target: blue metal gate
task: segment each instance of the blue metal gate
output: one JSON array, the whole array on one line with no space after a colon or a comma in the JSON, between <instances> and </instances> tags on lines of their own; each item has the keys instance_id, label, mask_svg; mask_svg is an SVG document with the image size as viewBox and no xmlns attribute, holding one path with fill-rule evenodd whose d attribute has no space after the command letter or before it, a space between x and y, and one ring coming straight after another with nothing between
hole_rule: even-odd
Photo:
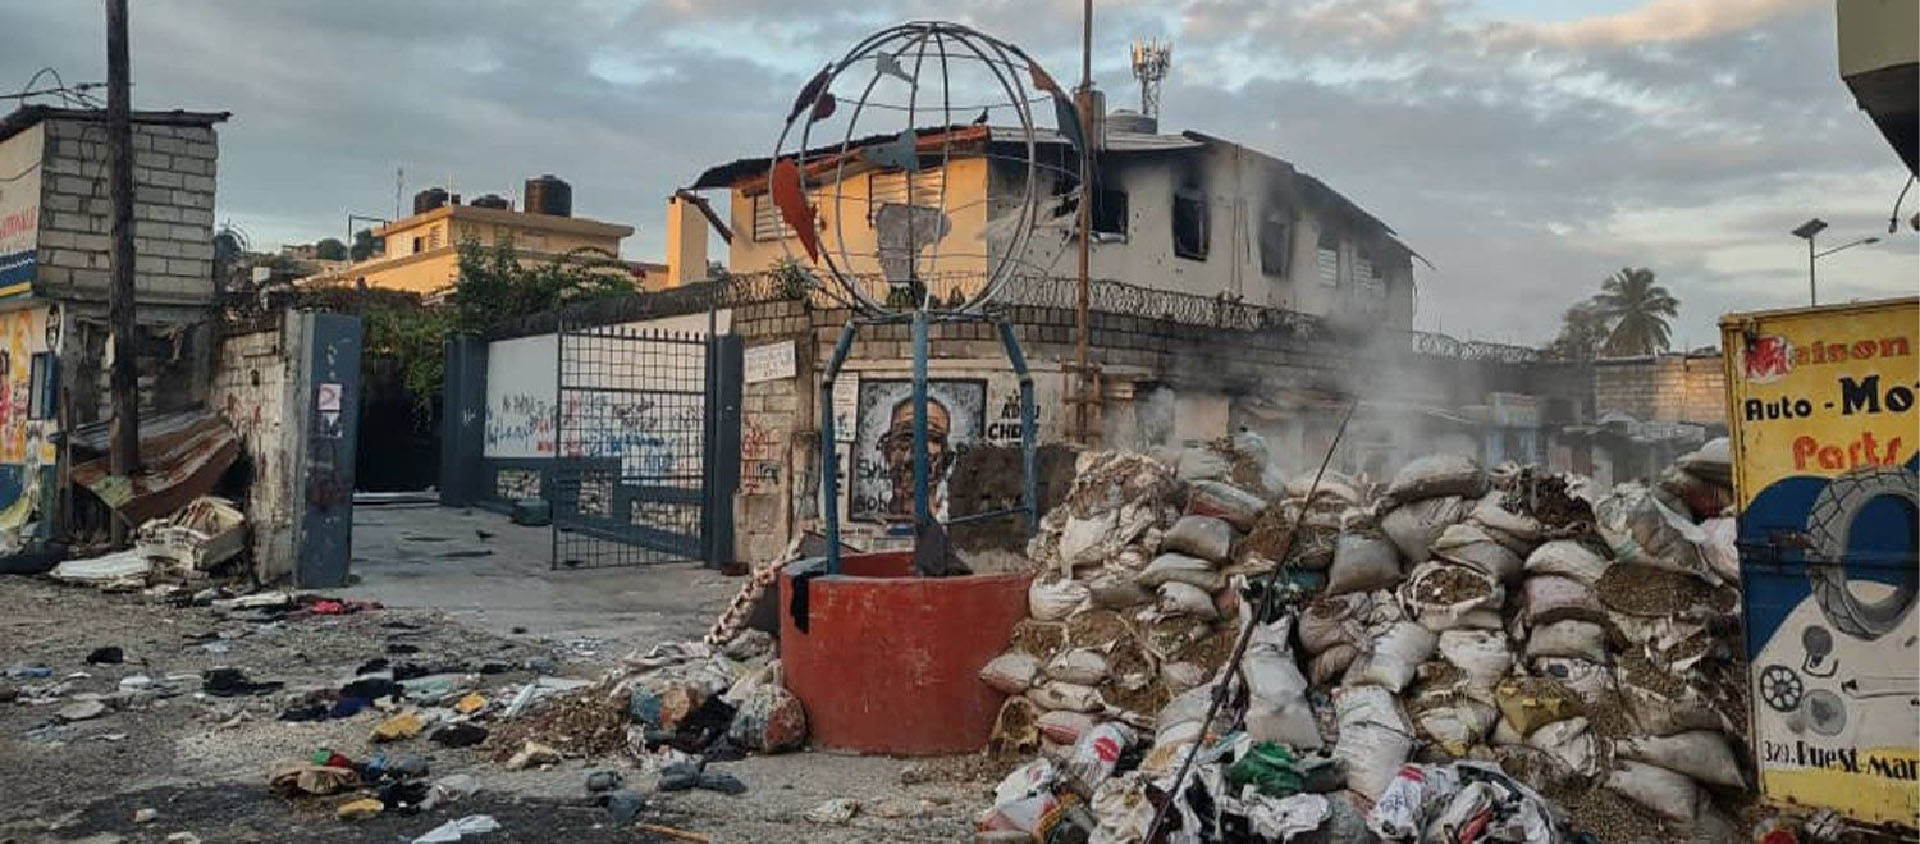
<instances>
[{"instance_id":1,"label":"blue metal gate","mask_svg":"<svg viewBox=\"0 0 1920 844\"><path fill-rule=\"evenodd\" d=\"M732 560L731 500L738 480L741 343L737 337L634 329L619 326L563 327L557 333L556 447L551 495L553 568L595 568L692 561L718 566Z\"/></svg>"}]
</instances>

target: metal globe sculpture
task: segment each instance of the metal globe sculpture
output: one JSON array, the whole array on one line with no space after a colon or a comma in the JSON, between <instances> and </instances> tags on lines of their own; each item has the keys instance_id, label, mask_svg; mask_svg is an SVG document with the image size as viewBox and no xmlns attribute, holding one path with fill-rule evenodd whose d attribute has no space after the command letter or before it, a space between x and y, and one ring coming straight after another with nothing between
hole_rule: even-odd
<instances>
[{"instance_id":1,"label":"metal globe sculpture","mask_svg":"<svg viewBox=\"0 0 1920 844\"><path fill-rule=\"evenodd\" d=\"M1036 223L1041 171L1052 169L1037 157L1034 106L1050 99L1059 131L1078 150L1079 123L1070 97L1039 64L1018 47L965 26L946 22L910 22L873 33L815 74L794 98L773 154L765 188L772 208L755 213L755 230L779 225L779 239L789 261L830 297L868 317L919 312L975 316L1015 278ZM988 170L1012 188L988 194Z\"/></svg>"}]
</instances>

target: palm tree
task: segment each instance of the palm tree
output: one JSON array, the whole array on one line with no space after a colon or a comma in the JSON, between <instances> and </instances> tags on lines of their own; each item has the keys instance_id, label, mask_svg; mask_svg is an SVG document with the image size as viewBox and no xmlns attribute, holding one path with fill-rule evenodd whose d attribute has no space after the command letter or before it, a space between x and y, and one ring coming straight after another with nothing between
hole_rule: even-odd
<instances>
[{"instance_id":1,"label":"palm tree","mask_svg":"<svg viewBox=\"0 0 1920 844\"><path fill-rule=\"evenodd\" d=\"M1654 271L1644 268L1625 268L1603 281L1602 290L1592 301L1601 317L1613 325L1602 348L1606 354L1616 356L1649 355L1664 351L1670 347L1669 320L1677 317L1678 300L1663 286L1655 283Z\"/></svg>"}]
</instances>

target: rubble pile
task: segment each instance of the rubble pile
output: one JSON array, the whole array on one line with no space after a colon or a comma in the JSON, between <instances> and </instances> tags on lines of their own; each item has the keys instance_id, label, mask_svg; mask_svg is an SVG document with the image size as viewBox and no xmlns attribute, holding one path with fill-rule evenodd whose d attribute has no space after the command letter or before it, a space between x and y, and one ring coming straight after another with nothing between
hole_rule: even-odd
<instances>
[{"instance_id":1,"label":"rubble pile","mask_svg":"<svg viewBox=\"0 0 1920 844\"><path fill-rule=\"evenodd\" d=\"M983 669L983 680L1009 694L993 739L995 751L1040 754L1004 781L982 834L1042 840L1063 824L1107 844L1145 841L1157 810L1167 841L1570 841L1585 831L1606 840L1727 839L1746 799L1745 701L1725 448L1711 443L1649 486L1629 484L1598 492L1585 480L1507 464L1488 472L1471 459L1443 454L1412 461L1384 485L1340 477L1276 483L1213 448L1160 456L1110 452L1084 453L1065 503L1046 516L1028 554L1043 566L1012 647ZM1270 605L1260 590L1276 566L1281 569ZM1249 634L1244 657L1229 665L1240 632Z\"/></svg>"}]
</instances>

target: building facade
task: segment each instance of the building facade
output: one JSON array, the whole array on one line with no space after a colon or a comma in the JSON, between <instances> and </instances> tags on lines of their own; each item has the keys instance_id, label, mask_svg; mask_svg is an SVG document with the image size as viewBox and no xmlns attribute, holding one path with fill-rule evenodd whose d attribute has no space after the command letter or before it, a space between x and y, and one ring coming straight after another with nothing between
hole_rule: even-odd
<instances>
[{"instance_id":1,"label":"building facade","mask_svg":"<svg viewBox=\"0 0 1920 844\"><path fill-rule=\"evenodd\" d=\"M0 119L0 531L13 529L53 512L57 434L66 426L106 419L107 302L110 279L111 200L108 188L110 168L104 111L26 105ZM218 149L215 127L230 115L218 112L140 111L133 113L135 288L141 411L170 411L204 399L211 341L208 319L217 300L213 269L213 230Z\"/></svg>"}]
</instances>

